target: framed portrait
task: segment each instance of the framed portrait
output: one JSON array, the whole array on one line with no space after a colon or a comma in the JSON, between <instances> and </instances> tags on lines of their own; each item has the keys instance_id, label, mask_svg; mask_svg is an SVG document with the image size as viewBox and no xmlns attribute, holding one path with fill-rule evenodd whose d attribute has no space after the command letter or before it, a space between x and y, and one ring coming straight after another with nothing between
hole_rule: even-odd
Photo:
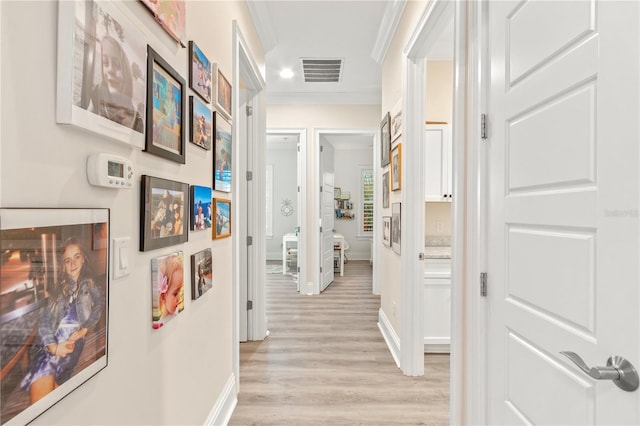
<instances>
[{"instance_id":1,"label":"framed portrait","mask_svg":"<svg viewBox=\"0 0 640 426\"><path fill-rule=\"evenodd\" d=\"M193 301L199 298L206 292L212 288L213 273L212 268L212 252L210 248L206 249L191 255L191 270L192 274L191 281L191 297Z\"/></svg>"},{"instance_id":2,"label":"framed portrait","mask_svg":"<svg viewBox=\"0 0 640 426\"><path fill-rule=\"evenodd\" d=\"M69 124L141 149L144 148L146 75L145 71L146 53L145 38L115 2L91 1L64 1L58 3L58 25L56 121L61 124Z\"/></svg>"},{"instance_id":3,"label":"framed portrait","mask_svg":"<svg viewBox=\"0 0 640 426\"><path fill-rule=\"evenodd\" d=\"M384 208L388 208L389 206L389 186L390 176L389 169L388 169L383 173L382 178L382 207Z\"/></svg>"},{"instance_id":4,"label":"framed portrait","mask_svg":"<svg viewBox=\"0 0 640 426\"><path fill-rule=\"evenodd\" d=\"M383 224L382 229L382 240L384 245L387 246L391 246L391 217L389 216L383 216L382 219L383 219L382 224Z\"/></svg>"},{"instance_id":5,"label":"framed portrait","mask_svg":"<svg viewBox=\"0 0 640 426\"><path fill-rule=\"evenodd\" d=\"M391 245L394 252L401 255L401 202L392 203L391 229Z\"/></svg>"},{"instance_id":6,"label":"framed portrait","mask_svg":"<svg viewBox=\"0 0 640 426\"><path fill-rule=\"evenodd\" d=\"M151 262L152 300L152 329L159 329L174 318L184 310L184 264L182 251L177 251L172 253L154 258Z\"/></svg>"},{"instance_id":7,"label":"framed portrait","mask_svg":"<svg viewBox=\"0 0 640 426\"><path fill-rule=\"evenodd\" d=\"M191 121L190 126L190 142L206 150L210 150L212 145L213 135L213 113L207 106L196 97L190 96L189 100Z\"/></svg>"},{"instance_id":8,"label":"framed portrait","mask_svg":"<svg viewBox=\"0 0 640 426\"><path fill-rule=\"evenodd\" d=\"M190 229L196 231L205 230L211 228L212 224L212 212L213 208L212 203L212 189L208 187L193 185L190 188L190 202L191 210Z\"/></svg>"},{"instance_id":9,"label":"framed portrait","mask_svg":"<svg viewBox=\"0 0 640 426\"><path fill-rule=\"evenodd\" d=\"M211 103L212 79L212 65L210 61L194 41L189 41L189 87L193 90L207 103Z\"/></svg>"},{"instance_id":10,"label":"framed portrait","mask_svg":"<svg viewBox=\"0 0 640 426\"><path fill-rule=\"evenodd\" d=\"M221 111L230 119L232 118L232 86L224 75L216 65L215 70L217 80L216 89L217 94L216 97L216 102L217 108Z\"/></svg>"},{"instance_id":11,"label":"framed portrait","mask_svg":"<svg viewBox=\"0 0 640 426\"><path fill-rule=\"evenodd\" d=\"M232 174L232 130L231 123L223 116L218 112L214 112L214 119L215 136L214 145L214 183L213 187L216 191L227 192L231 192Z\"/></svg>"},{"instance_id":12,"label":"framed portrait","mask_svg":"<svg viewBox=\"0 0 640 426\"><path fill-rule=\"evenodd\" d=\"M147 60L147 106L145 151L179 163L185 164L185 128L183 119L184 115L184 93L185 81L172 67L148 45Z\"/></svg>"},{"instance_id":13,"label":"framed portrait","mask_svg":"<svg viewBox=\"0 0 640 426\"><path fill-rule=\"evenodd\" d=\"M402 114L402 98L396 104L393 109L390 113L390 134L391 142L395 141L402 133L402 127L403 123Z\"/></svg>"},{"instance_id":14,"label":"framed portrait","mask_svg":"<svg viewBox=\"0 0 640 426\"><path fill-rule=\"evenodd\" d=\"M381 123L381 166L384 167L390 163L391 140L390 125L390 114L391 113L387 112L384 117Z\"/></svg>"},{"instance_id":15,"label":"framed portrait","mask_svg":"<svg viewBox=\"0 0 640 426\"><path fill-rule=\"evenodd\" d=\"M148 9L152 14L154 18L173 39L179 42L182 47L186 47L186 9L184 0L140 0Z\"/></svg>"},{"instance_id":16,"label":"framed portrait","mask_svg":"<svg viewBox=\"0 0 640 426\"><path fill-rule=\"evenodd\" d=\"M401 155L401 144L399 143L392 149L391 154L391 191L401 190L401 164L402 160Z\"/></svg>"},{"instance_id":17,"label":"framed portrait","mask_svg":"<svg viewBox=\"0 0 640 426\"><path fill-rule=\"evenodd\" d=\"M215 198L213 199L214 207L214 212L216 220L216 225L213 229L213 238L216 239L230 237L231 235L231 201L225 199Z\"/></svg>"},{"instance_id":18,"label":"framed portrait","mask_svg":"<svg viewBox=\"0 0 640 426\"><path fill-rule=\"evenodd\" d=\"M188 199L188 184L150 176L143 174L141 191L140 240L140 251L147 251L182 243L188 241L188 234L187 223L184 218L185 204Z\"/></svg>"},{"instance_id":19,"label":"framed portrait","mask_svg":"<svg viewBox=\"0 0 640 426\"><path fill-rule=\"evenodd\" d=\"M2 208L0 212L0 343L1 385L0 424L27 424L71 392L83 392L82 385L107 366L109 327L109 209L24 209ZM82 307L82 316L76 313Z\"/></svg>"}]
</instances>

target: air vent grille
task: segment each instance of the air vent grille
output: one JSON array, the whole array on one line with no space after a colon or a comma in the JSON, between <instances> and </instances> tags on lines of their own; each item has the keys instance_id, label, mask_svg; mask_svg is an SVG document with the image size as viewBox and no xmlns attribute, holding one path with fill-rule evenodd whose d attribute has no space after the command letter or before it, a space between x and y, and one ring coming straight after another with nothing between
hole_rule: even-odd
<instances>
[{"instance_id":1,"label":"air vent grille","mask_svg":"<svg viewBox=\"0 0 640 426\"><path fill-rule=\"evenodd\" d=\"M302 63L305 80L305 82L338 82L340 81L342 66L342 59L312 58L302 58Z\"/></svg>"}]
</instances>

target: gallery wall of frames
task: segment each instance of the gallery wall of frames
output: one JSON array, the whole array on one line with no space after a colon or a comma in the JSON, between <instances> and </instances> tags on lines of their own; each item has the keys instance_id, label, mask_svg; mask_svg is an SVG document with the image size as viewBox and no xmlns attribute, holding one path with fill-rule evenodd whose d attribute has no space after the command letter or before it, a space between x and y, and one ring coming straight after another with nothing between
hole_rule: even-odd
<instances>
[{"instance_id":1,"label":"gallery wall of frames","mask_svg":"<svg viewBox=\"0 0 640 426\"><path fill-rule=\"evenodd\" d=\"M236 143L233 139L233 20L237 22L258 65L264 64L264 55L247 9L241 2L167 0L118 2L98 1L2 2L0 34L5 42L1 51L0 228L0 424L207 424L213 420L233 377L231 332L232 318L232 249Z\"/></svg>"}]
</instances>

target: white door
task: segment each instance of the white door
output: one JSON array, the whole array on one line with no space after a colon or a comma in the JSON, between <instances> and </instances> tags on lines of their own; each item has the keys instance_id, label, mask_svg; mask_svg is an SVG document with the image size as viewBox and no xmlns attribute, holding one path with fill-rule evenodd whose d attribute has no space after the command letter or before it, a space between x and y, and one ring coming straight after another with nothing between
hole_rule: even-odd
<instances>
[{"instance_id":1,"label":"white door","mask_svg":"<svg viewBox=\"0 0 640 426\"><path fill-rule=\"evenodd\" d=\"M489 134L488 277L488 307L489 319L487 424L640 424L640 392L624 392L610 380L594 381L559 353L570 350L580 355L589 367L605 365L608 356L621 355L639 367L639 153L639 2L543 1L489 1L490 92L488 100Z\"/></svg>"},{"instance_id":2,"label":"white door","mask_svg":"<svg viewBox=\"0 0 640 426\"><path fill-rule=\"evenodd\" d=\"M451 164L452 160L451 152L450 127L448 124L426 124L425 130L425 201L451 201L451 182L452 168Z\"/></svg>"},{"instance_id":3,"label":"white door","mask_svg":"<svg viewBox=\"0 0 640 426\"><path fill-rule=\"evenodd\" d=\"M320 291L324 291L334 280L333 258L334 254L334 249L333 234L335 209L334 192L334 149L331 144L322 142L321 144L320 163L322 179L321 206L321 225L322 229L321 234L321 281Z\"/></svg>"}]
</instances>

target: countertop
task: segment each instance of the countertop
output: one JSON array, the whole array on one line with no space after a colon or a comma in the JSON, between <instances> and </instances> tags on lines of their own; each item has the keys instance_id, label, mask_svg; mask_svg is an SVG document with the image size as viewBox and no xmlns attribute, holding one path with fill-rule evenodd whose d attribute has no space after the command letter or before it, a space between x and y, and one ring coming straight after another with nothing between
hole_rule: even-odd
<instances>
[{"instance_id":1,"label":"countertop","mask_svg":"<svg viewBox=\"0 0 640 426\"><path fill-rule=\"evenodd\" d=\"M425 236L425 258L430 259L451 259L451 245L450 236Z\"/></svg>"}]
</instances>

